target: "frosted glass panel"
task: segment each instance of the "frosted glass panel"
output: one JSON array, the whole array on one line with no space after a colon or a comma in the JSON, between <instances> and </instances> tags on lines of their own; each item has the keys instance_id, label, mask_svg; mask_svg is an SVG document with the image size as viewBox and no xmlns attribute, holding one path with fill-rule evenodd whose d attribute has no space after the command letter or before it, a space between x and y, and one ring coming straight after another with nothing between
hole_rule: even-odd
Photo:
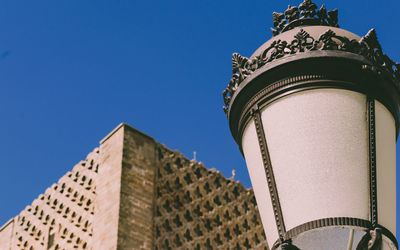
<instances>
[{"instance_id":1,"label":"frosted glass panel","mask_svg":"<svg viewBox=\"0 0 400 250\"><path fill-rule=\"evenodd\" d=\"M333 250L345 250L347 249L356 250L358 244L366 233L364 229L360 228L330 227L331 228L317 229L308 231L293 238L293 244L297 247L301 249L310 250L314 249ZM383 236L382 250L396 250L394 245L387 237ZM353 229L353 236L351 242L351 229Z\"/></svg>"},{"instance_id":2,"label":"frosted glass panel","mask_svg":"<svg viewBox=\"0 0 400 250\"><path fill-rule=\"evenodd\" d=\"M252 184L261 218L262 222L269 246L272 246L278 238L279 238L273 213L273 210L269 191L266 180L266 176L259 147L258 140L253 119L247 126L244 132L242 142L242 146L247 166Z\"/></svg>"},{"instance_id":3,"label":"frosted glass panel","mask_svg":"<svg viewBox=\"0 0 400 250\"><path fill-rule=\"evenodd\" d=\"M390 239L383 235L382 238L383 239L382 250L397 250L397 249L393 243Z\"/></svg>"},{"instance_id":4,"label":"frosted glass panel","mask_svg":"<svg viewBox=\"0 0 400 250\"><path fill-rule=\"evenodd\" d=\"M336 89L319 89L296 93L280 99L274 102L262 110L262 119L272 163L283 214L287 230L309 221L330 217L353 217L369 220L369 187L366 106L366 97L356 92Z\"/></svg>"},{"instance_id":5,"label":"frosted glass panel","mask_svg":"<svg viewBox=\"0 0 400 250\"><path fill-rule=\"evenodd\" d=\"M332 227L330 228L318 229L306 232L293 239L293 244L301 249L310 250L316 249L331 250L345 250L351 246L350 250L356 250L357 245L365 234L366 233L359 228L353 228L353 244L349 243L351 236L351 229L342 227Z\"/></svg>"},{"instance_id":6,"label":"frosted glass panel","mask_svg":"<svg viewBox=\"0 0 400 250\"><path fill-rule=\"evenodd\" d=\"M375 103L376 123L376 148L377 162L377 186L378 208L378 223L390 230L396 236L396 131L394 118L391 114L380 102L376 101Z\"/></svg>"}]
</instances>

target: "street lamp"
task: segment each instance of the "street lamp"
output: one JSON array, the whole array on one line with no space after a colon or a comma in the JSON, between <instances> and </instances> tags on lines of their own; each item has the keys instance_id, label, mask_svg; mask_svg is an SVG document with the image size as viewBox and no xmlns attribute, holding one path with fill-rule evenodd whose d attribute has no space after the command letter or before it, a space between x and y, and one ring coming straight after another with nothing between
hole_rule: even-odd
<instances>
[{"instance_id":1,"label":"street lamp","mask_svg":"<svg viewBox=\"0 0 400 250\"><path fill-rule=\"evenodd\" d=\"M234 53L232 57L233 76L223 94L225 105L224 110L228 118L231 132L245 158L269 246L273 249L398 249L396 235L396 155L395 150L399 129L400 93L400 66L383 53L374 29L361 38L351 32L338 28L338 10L327 11L324 4L319 8L309 0L305 0L297 7L292 5L283 13L273 13L273 37L254 52L250 59Z\"/></svg>"}]
</instances>

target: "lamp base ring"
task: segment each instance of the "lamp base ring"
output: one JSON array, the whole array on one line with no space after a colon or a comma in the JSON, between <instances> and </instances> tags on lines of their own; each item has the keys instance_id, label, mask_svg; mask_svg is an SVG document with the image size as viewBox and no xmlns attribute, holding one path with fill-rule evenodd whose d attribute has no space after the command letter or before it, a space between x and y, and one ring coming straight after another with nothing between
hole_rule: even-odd
<instances>
[{"instance_id":1,"label":"lamp base ring","mask_svg":"<svg viewBox=\"0 0 400 250\"><path fill-rule=\"evenodd\" d=\"M315 229L327 227L338 226L347 226L364 228L368 233L372 228L372 223L369 221L363 219L347 217L333 217L329 218L325 218L307 222L291 229L286 232L285 239L286 240L292 239L302 233ZM377 228L380 228L382 234L391 240L398 250L398 243L395 236L386 228L378 224ZM279 241L278 239L270 250L276 250L279 245Z\"/></svg>"}]
</instances>

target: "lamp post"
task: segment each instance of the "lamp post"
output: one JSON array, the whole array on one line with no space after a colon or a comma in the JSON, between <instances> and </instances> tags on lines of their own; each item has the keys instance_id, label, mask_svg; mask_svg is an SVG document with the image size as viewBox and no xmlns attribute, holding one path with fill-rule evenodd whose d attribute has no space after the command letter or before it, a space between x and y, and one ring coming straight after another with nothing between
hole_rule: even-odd
<instances>
[{"instance_id":1,"label":"lamp post","mask_svg":"<svg viewBox=\"0 0 400 250\"><path fill-rule=\"evenodd\" d=\"M395 150L399 129L400 93L400 66L383 53L374 29L362 38L338 27L338 10L327 11L324 4L319 8L309 0L305 0L297 7L292 5L283 13L273 13L273 37L254 52L250 59L234 53L232 57L233 75L223 95L225 105L224 110L228 118L231 132L245 158L269 246L273 249L398 249L396 235L396 155Z\"/></svg>"}]
</instances>

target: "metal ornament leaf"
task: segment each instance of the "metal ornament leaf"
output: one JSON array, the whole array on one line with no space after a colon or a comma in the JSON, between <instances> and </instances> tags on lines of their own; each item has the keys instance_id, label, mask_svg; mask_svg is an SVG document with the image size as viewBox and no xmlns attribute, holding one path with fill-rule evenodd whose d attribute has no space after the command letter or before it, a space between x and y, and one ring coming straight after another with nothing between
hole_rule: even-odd
<instances>
[{"instance_id":1,"label":"metal ornament leaf","mask_svg":"<svg viewBox=\"0 0 400 250\"><path fill-rule=\"evenodd\" d=\"M232 56L232 65L233 69L232 72L235 73L239 71L243 66L245 62L247 62L248 59L245 57L244 57L237 53L233 53Z\"/></svg>"},{"instance_id":2,"label":"metal ornament leaf","mask_svg":"<svg viewBox=\"0 0 400 250\"><path fill-rule=\"evenodd\" d=\"M296 38L292 41L291 46L291 53L302 52L303 52L306 50L310 50L312 47L314 40L307 32L302 29L293 37Z\"/></svg>"},{"instance_id":3,"label":"metal ornament leaf","mask_svg":"<svg viewBox=\"0 0 400 250\"><path fill-rule=\"evenodd\" d=\"M317 13L316 13L319 19L321 24L324 24L326 19L327 19L328 15L327 17L327 12L325 4L323 4Z\"/></svg>"},{"instance_id":4,"label":"metal ornament leaf","mask_svg":"<svg viewBox=\"0 0 400 250\"><path fill-rule=\"evenodd\" d=\"M317 12L318 6L310 0L305 0L298 6L291 6L290 4L284 14L276 12L273 13L273 26L276 28L270 28L274 37L282 32L295 28L293 27L304 26L306 23L310 25L322 25L326 26L339 27L338 22L338 10L336 9L327 12L325 5L322 5L320 9Z\"/></svg>"},{"instance_id":5,"label":"metal ornament leaf","mask_svg":"<svg viewBox=\"0 0 400 250\"><path fill-rule=\"evenodd\" d=\"M287 10L284 13L286 18L289 23L295 20L299 19L299 15L300 15L298 8L299 7L293 6L291 6L289 5Z\"/></svg>"},{"instance_id":6,"label":"metal ornament leaf","mask_svg":"<svg viewBox=\"0 0 400 250\"><path fill-rule=\"evenodd\" d=\"M301 11L302 18L306 18L310 17L310 18L314 17L316 13L315 10L317 9L317 5L309 0L304 0L299 6L299 8Z\"/></svg>"},{"instance_id":7,"label":"metal ornament leaf","mask_svg":"<svg viewBox=\"0 0 400 250\"><path fill-rule=\"evenodd\" d=\"M329 26L335 27L339 27L338 22L338 9L333 9L335 10L328 11L328 16L327 21Z\"/></svg>"},{"instance_id":8,"label":"metal ornament leaf","mask_svg":"<svg viewBox=\"0 0 400 250\"><path fill-rule=\"evenodd\" d=\"M287 21L283 18L285 18L285 15L282 13L273 12L273 24L276 29L271 28L271 30L273 33L274 34L279 34L279 33L283 28L285 25Z\"/></svg>"}]
</instances>

